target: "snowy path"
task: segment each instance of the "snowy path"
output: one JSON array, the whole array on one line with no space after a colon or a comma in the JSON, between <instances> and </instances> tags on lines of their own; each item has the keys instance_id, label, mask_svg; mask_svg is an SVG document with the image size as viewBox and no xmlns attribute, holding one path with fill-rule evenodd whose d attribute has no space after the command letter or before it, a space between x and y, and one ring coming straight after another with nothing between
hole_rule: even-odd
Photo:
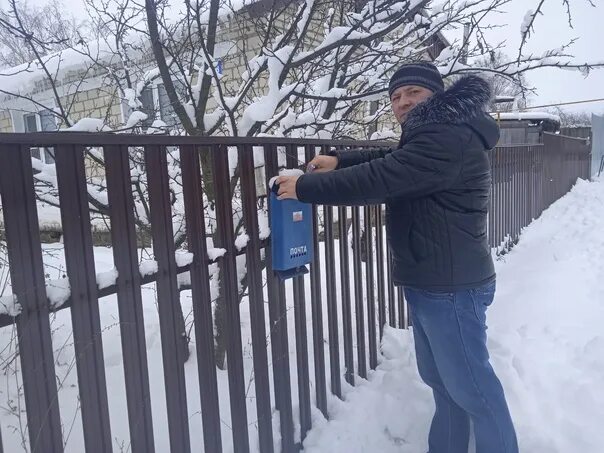
<instances>
[{"instance_id":1,"label":"snowy path","mask_svg":"<svg viewBox=\"0 0 604 453\"><path fill-rule=\"evenodd\" d=\"M604 449L604 316L604 179L591 183L580 181L573 191L555 204L525 231L519 244L509 255L497 262L498 288L496 299L488 314L489 342L493 364L504 385L518 434L521 453L601 453ZM315 420L315 428L305 440L305 452L393 452L424 453L427 449L427 431L433 408L430 392L420 381L416 371L411 332L389 329L382 344L383 360L377 371L358 389L348 393L345 402L331 401L333 418L330 422Z\"/></svg>"}]
</instances>

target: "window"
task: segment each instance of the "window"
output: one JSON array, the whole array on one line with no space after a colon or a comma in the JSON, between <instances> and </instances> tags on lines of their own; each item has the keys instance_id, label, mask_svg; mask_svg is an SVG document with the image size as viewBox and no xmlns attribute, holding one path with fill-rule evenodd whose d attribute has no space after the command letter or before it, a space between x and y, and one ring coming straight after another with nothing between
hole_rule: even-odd
<instances>
[{"instance_id":1,"label":"window","mask_svg":"<svg viewBox=\"0 0 604 453\"><path fill-rule=\"evenodd\" d=\"M171 103L166 90L163 84L159 84L158 87L158 92L160 111L161 120L165 122L170 128L180 123ZM186 87L184 83L178 80L173 82L178 96L181 100L186 98Z\"/></svg>"},{"instance_id":2,"label":"window","mask_svg":"<svg viewBox=\"0 0 604 453\"><path fill-rule=\"evenodd\" d=\"M53 114L50 111L46 110L39 113L30 113L23 115L24 133L33 133L41 131L53 131L57 129L55 118ZM31 148L31 156L47 164L50 164L55 162L53 153L47 148Z\"/></svg>"},{"instance_id":3,"label":"window","mask_svg":"<svg viewBox=\"0 0 604 453\"><path fill-rule=\"evenodd\" d=\"M40 117L40 123L42 131L55 131L59 128L57 128L56 116L49 110L45 110L39 113Z\"/></svg>"},{"instance_id":4,"label":"window","mask_svg":"<svg viewBox=\"0 0 604 453\"><path fill-rule=\"evenodd\" d=\"M24 117L24 124L25 132L28 133L37 132L39 131L38 124L38 115L34 113L30 114L25 114Z\"/></svg>"},{"instance_id":5,"label":"window","mask_svg":"<svg viewBox=\"0 0 604 453\"><path fill-rule=\"evenodd\" d=\"M147 128L151 126L154 121L155 117L155 105L152 87L146 86L142 91L140 96L140 100L142 104L140 111L147 115L147 119L141 123L141 126Z\"/></svg>"}]
</instances>

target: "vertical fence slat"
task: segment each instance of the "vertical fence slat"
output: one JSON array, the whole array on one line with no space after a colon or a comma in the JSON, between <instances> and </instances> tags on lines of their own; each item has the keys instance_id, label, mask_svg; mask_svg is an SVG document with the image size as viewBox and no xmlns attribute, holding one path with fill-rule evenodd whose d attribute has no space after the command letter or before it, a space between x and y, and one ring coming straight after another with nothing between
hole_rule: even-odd
<instances>
[{"instance_id":1,"label":"vertical fence slat","mask_svg":"<svg viewBox=\"0 0 604 453\"><path fill-rule=\"evenodd\" d=\"M365 236L366 264L366 283L367 305L368 340L369 352L369 367L374 370L377 366L377 350L376 327L376 310L374 284L375 284L374 261L373 238L373 206L365 206L364 210L365 228Z\"/></svg>"},{"instance_id":2,"label":"vertical fence slat","mask_svg":"<svg viewBox=\"0 0 604 453\"><path fill-rule=\"evenodd\" d=\"M491 184L489 196L488 212L487 217L487 224L488 226L487 231L489 246L491 249L493 246L492 241L493 237L492 230L493 225L492 224L492 214L493 202L492 198L493 194L493 187L494 183L493 178L493 157L492 150L488 151L489 162L491 177Z\"/></svg>"},{"instance_id":3,"label":"vertical fence slat","mask_svg":"<svg viewBox=\"0 0 604 453\"><path fill-rule=\"evenodd\" d=\"M309 366L307 346L306 312L306 308L304 288L304 280L303 276L295 277L293 282L294 300L295 332L297 356L298 387L300 418L301 441L304 441L307 433L311 428L311 409L310 398L309 375Z\"/></svg>"},{"instance_id":4,"label":"vertical fence slat","mask_svg":"<svg viewBox=\"0 0 604 453\"><path fill-rule=\"evenodd\" d=\"M161 340L170 444L172 451L185 452L190 451L190 442L184 369L187 347L184 326L179 321L181 317L180 295L177 285L175 255L167 162L167 148L158 146L146 146L145 151L145 160L147 175L154 257L158 265L156 284Z\"/></svg>"},{"instance_id":5,"label":"vertical fence slat","mask_svg":"<svg viewBox=\"0 0 604 453\"><path fill-rule=\"evenodd\" d=\"M318 224L317 205L312 205L313 225L313 246L315 251L313 264L311 262L311 295L312 317L314 362L316 401L317 406L324 416L328 417L327 408L325 362L322 301L321 296L321 283L322 279L321 268L320 246L318 232ZM315 151L313 147L307 146L305 151L306 157L306 161L309 162L315 157Z\"/></svg>"},{"instance_id":6,"label":"vertical fence slat","mask_svg":"<svg viewBox=\"0 0 604 453\"><path fill-rule=\"evenodd\" d=\"M95 269L93 251L84 160L84 150L82 146L58 145L55 154L66 266L71 292L72 303L71 308L75 353L84 436L86 450L110 452L112 448L101 332Z\"/></svg>"},{"instance_id":7,"label":"vertical fence slat","mask_svg":"<svg viewBox=\"0 0 604 453\"><path fill-rule=\"evenodd\" d=\"M388 303L388 311L389 325L393 328L397 326L396 319L396 300L395 289L392 278L392 259L391 250L387 246L386 252L387 260L387 264L386 268L387 272L387 281Z\"/></svg>"},{"instance_id":8,"label":"vertical fence slat","mask_svg":"<svg viewBox=\"0 0 604 453\"><path fill-rule=\"evenodd\" d=\"M353 268L354 282L355 304L356 330L357 336L357 371L359 376L363 378L367 377L366 347L365 336L364 303L361 252L360 211L359 207L352 207L352 214L353 248Z\"/></svg>"},{"instance_id":9,"label":"vertical fence slat","mask_svg":"<svg viewBox=\"0 0 604 453\"><path fill-rule=\"evenodd\" d=\"M241 179L242 200L244 224L249 240L246 247L246 263L249 299L249 306L251 326L254 370L254 380L256 395L256 402L259 432L259 443L260 451L269 453L273 452L273 436L269 378L265 322L264 299L262 284L262 264L260 258L260 247L255 174L254 167L253 150L251 146L246 146L238 148Z\"/></svg>"},{"instance_id":10,"label":"vertical fence slat","mask_svg":"<svg viewBox=\"0 0 604 453\"><path fill-rule=\"evenodd\" d=\"M505 203L506 211L505 209L507 222L506 223L506 235L508 236L508 240L513 240L513 210L508 208L513 205L513 169L512 152L505 152L506 160L506 205Z\"/></svg>"},{"instance_id":11,"label":"vertical fence slat","mask_svg":"<svg viewBox=\"0 0 604 453\"><path fill-rule=\"evenodd\" d=\"M249 451L249 443L242 349L241 330L237 273L235 239L233 222L231 180L229 169L228 147L212 148L212 161L216 195L217 247L225 249L226 253L220 260L220 277L222 281L223 299L225 306L225 311L229 390L230 396L231 415L234 449L236 453Z\"/></svg>"},{"instance_id":12,"label":"vertical fence slat","mask_svg":"<svg viewBox=\"0 0 604 453\"><path fill-rule=\"evenodd\" d=\"M222 452L222 444L219 400L215 359L214 336L209 272L206 262L208 256L207 250L205 222L203 213L204 205L202 191L202 181L200 173L201 165L200 152L195 146L182 146L180 150L180 154L185 212L188 249L193 255L193 261L190 266L190 271L196 345L198 373L205 451L212 452ZM205 149L206 155L210 151Z\"/></svg>"},{"instance_id":13,"label":"vertical fence slat","mask_svg":"<svg viewBox=\"0 0 604 453\"><path fill-rule=\"evenodd\" d=\"M23 387L31 452L59 453L63 451L61 424L56 384L48 304L45 287L44 272L39 233L39 227L29 146L0 145L0 193L2 198L4 222L10 271L12 290L22 308L22 312L16 320Z\"/></svg>"},{"instance_id":14,"label":"vertical fence slat","mask_svg":"<svg viewBox=\"0 0 604 453\"><path fill-rule=\"evenodd\" d=\"M404 329L407 325L407 321L405 311L405 302L403 288L399 286L396 287L397 299L398 321L398 325L400 329Z\"/></svg>"},{"instance_id":15,"label":"vertical fence slat","mask_svg":"<svg viewBox=\"0 0 604 453\"><path fill-rule=\"evenodd\" d=\"M521 204L520 195L519 178L521 169L519 159L520 154L522 150L517 148L516 148L512 156L514 163L514 206L513 210L514 216L514 241L516 242L519 236L520 218Z\"/></svg>"},{"instance_id":16,"label":"vertical fence slat","mask_svg":"<svg viewBox=\"0 0 604 453\"><path fill-rule=\"evenodd\" d=\"M531 223L533 218L532 212L533 208L533 201L534 197L533 186L532 182L533 164L533 156L534 148L532 145L527 153L526 160L526 186L528 194L527 200L526 213L526 223L527 225Z\"/></svg>"},{"instance_id":17,"label":"vertical fence slat","mask_svg":"<svg viewBox=\"0 0 604 453\"><path fill-rule=\"evenodd\" d=\"M330 374L331 392L340 398L342 397L340 374L340 366L338 322L335 261L335 250L333 230L333 207L325 205L324 210L325 233L326 277L326 290L328 314L328 330L330 365Z\"/></svg>"},{"instance_id":18,"label":"vertical fence slat","mask_svg":"<svg viewBox=\"0 0 604 453\"><path fill-rule=\"evenodd\" d=\"M497 159L496 174L497 172L497 189L496 202L497 204L496 219L495 219L497 228L496 235L496 247L501 247L504 237L504 218L502 209L504 200L503 196L505 184L503 155L501 148L496 149Z\"/></svg>"},{"instance_id":19,"label":"vertical fence slat","mask_svg":"<svg viewBox=\"0 0 604 453\"><path fill-rule=\"evenodd\" d=\"M522 152L525 147L520 148L516 148L512 157L514 161L514 207L513 209L515 218L514 227L514 242L516 243L519 238L521 223L521 218L522 204L520 180L522 170L521 161L521 156Z\"/></svg>"},{"instance_id":20,"label":"vertical fence slat","mask_svg":"<svg viewBox=\"0 0 604 453\"><path fill-rule=\"evenodd\" d=\"M380 342L383 336L384 327L386 323L386 311L385 290L384 281L385 265L384 261L385 255L384 250L382 214L382 206L380 205L375 207L376 215L376 251L377 273L377 289L378 311L379 335Z\"/></svg>"},{"instance_id":21,"label":"vertical fence slat","mask_svg":"<svg viewBox=\"0 0 604 453\"><path fill-rule=\"evenodd\" d=\"M293 285L295 328L296 350L298 382L298 389L300 418L301 438L302 442L311 426L310 396L309 377L309 366L307 340L305 291L304 288L304 276L298 276L293 279ZM297 145L288 145L286 161L288 168L296 168L299 166L298 149Z\"/></svg>"},{"instance_id":22,"label":"vertical fence slat","mask_svg":"<svg viewBox=\"0 0 604 453\"><path fill-rule=\"evenodd\" d=\"M141 289L141 278L138 266L137 253L137 241L133 211L134 205L131 184L128 147L108 146L104 148L105 169L107 185L114 264L118 272L117 289L118 306L129 424L132 453L154 453L154 442L144 326Z\"/></svg>"},{"instance_id":23,"label":"vertical fence slat","mask_svg":"<svg viewBox=\"0 0 604 453\"><path fill-rule=\"evenodd\" d=\"M271 330L271 345L273 369L273 375L275 394L275 402L280 415L281 451L287 453L295 450L294 441L289 360L289 350L287 332L287 319L285 310L282 311L282 297L284 297L284 287L272 269L272 244L269 244L265 251L266 257L268 294L269 302L269 315ZM271 177L278 174L277 148L273 145L267 145L265 149L265 169L267 186Z\"/></svg>"},{"instance_id":24,"label":"vertical fence slat","mask_svg":"<svg viewBox=\"0 0 604 453\"><path fill-rule=\"evenodd\" d=\"M342 302L342 318L344 355L345 373L345 381L354 386L354 353L353 349L352 316L350 282L349 254L347 213L347 208L341 205L338 209L338 223L340 274L340 286Z\"/></svg>"}]
</instances>

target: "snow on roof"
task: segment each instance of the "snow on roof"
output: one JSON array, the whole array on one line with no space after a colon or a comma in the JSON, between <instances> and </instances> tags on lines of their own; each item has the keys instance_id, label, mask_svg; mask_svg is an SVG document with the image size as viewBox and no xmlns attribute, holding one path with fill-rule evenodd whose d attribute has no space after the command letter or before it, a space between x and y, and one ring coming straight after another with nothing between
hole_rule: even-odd
<instances>
[{"instance_id":1,"label":"snow on roof","mask_svg":"<svg viewBox=\"0 0 604 453\"><path fill-rule=\"evenodd\" d=\"M97 60L110 65L115 55L107 44L99 41L90 42L86 47L80 45L73 48L60 51L42 57L43 63L56 80L60 84L68 73L79 70L93 63L88 53ZM11 68L0 70L0 85L4 91L19 94L25 94L36 90L36 82L41 80L47 77L43 67L37 62L31 62Z\"/></svg>"},{"instance_id":2,"label":"snow on roof","mask_svg":"<svg viewBox=\"0 0 604 453\"><path fill-rule=\"evenodd\" d=\"M120 63L115 48L115 43L110 40L94 39L85 44L52 53L41 58L49 72L60 84L68 74L82 69L93 64L92 58L107 65ZM6 69L0 69L0 88L6 92L24 95L37 91L36 84L47 77L41 65L36 61ZM218 15L219 19L223 19L249 5L258 2L258 0L230 0L222 4ZM180 2L166 5L161 12L168 23L177 23L181 20L184 13ZM129 32L127 42L139 44L131 48L138 48L141 43L149 39L143 32ZM209 18L209 11L205 11L201 16L202 23Z\"/></svg>"},{"instance_id":3,"label":"snow on roof","mask_svg":"<svg viewBox=\"0 0 604 453\"><path fill-rule=\"evenodd\" d=\"M531 120L536 121L549 120L554 121L560 123L561 121L560 117L556 115L546 112L542 112L536 111L534 112L511 112L491 113L492 116L497 119L498 118L502 120Z\"/></svg>"}]
</instances>

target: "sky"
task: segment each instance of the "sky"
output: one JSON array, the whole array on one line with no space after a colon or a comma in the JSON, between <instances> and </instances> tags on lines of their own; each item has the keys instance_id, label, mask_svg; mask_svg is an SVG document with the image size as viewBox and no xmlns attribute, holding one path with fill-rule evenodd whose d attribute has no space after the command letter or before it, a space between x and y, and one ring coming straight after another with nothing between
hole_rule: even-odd
<instances>
[{"instance_id":1,"label":"sky","mask_svg":"<svg viewBox=\"0 0 604 453\"><path fill-rule=\"evenodd\" d=\"M594 0L595 8L590 5L588 0L571 0L574 28L570 28L562 0L545 0L544 15L538 16L534 28L534 32L525 47L526 51L542 54L546 50L558 47L574 38L579 38L570 51L580 63L597 61L604 62L604 51L598 50L604 41L604 29L602 18L604 18L604 0ZM580 72L548 68L531 71L528 75L528 81L537 89L537 96L529 101L529 105L540 105L598 98L604 98L604 69L594 70L586 79ZM512 0L502 8L505 12L491 16L491 24L505 26L490 31L487 36L494 42L506 41L505 52L511 57L515 56L520 42L520 27L527 10L536 8L539 0ZM571 111L583 111L604 114L604 102L598 102L562 107ZM86 19L84 0L63 0L63 5L69 5L69 11L80 19ZM44 5L49 0L28 0L29 5ZM9 0L0 0L0 7L5 8Z\"/></svg>"},{"instance_id":2,"label":"sky","mask_svg":"<svg viewBox=\"0 0 604 453\"><path fill-rule=\"evenodd\" d=\"M601 46L604 41L604 0L595 0L596 8L590 6L588 0L571 0L574 29L569 27L565 8L561 0L546 0L544 14L537 18L534 27L534 31L526 46L526 50L538 54L566 43L573 38L579 38L570 51L580 63L597 61L604 62L604 51ZM550 68L532 70L528 75L529 82L536 87L538 97L531 100L530 104L538 105L598 98L604 98L604 69L594 70L586 79L580 72ZM531 0L514 0L503 8L509 11L497 17L493 24L508 24L507 27L494 30L488 34L494 42L507 41L507 55L516 57L521 38L520 29L523 18L529 9L535 9L539 1ZM564 106L565 109L575 111L586 111L600 114L604 113L604 102L600 102L573 106Z\"/></svg>"}]
</instances>

